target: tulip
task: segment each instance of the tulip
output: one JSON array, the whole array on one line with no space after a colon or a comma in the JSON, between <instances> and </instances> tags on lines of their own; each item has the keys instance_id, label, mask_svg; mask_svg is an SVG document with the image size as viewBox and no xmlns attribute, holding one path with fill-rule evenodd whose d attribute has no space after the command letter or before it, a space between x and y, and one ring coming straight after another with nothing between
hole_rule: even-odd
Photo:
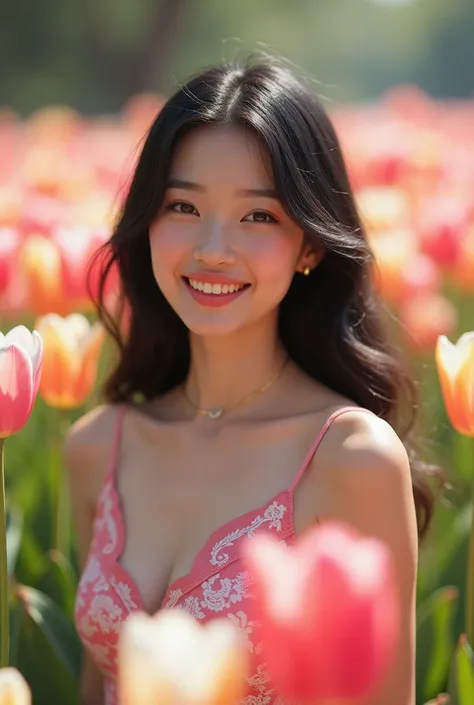
<instances>
[{"instance_id":1,"label":"tulip","mask_svg":"<svg viewBox=\"0 0 474 705\"><path fill-rule=\"evenodd\" d=\"M444 335L440 335L437 341L435 356L441 387L448 416L453 427L460 433L470 437L474 437L474 331L463 334L455 345Z\"/></svg>"},{"instance_id":2,"label":"tulip","mask_svg":"<svg viewBox=\"0 0 474 705\"><path fill-rule=\"evenodd\" d=\"M162 610L154 618L137 612L130 616L123 626L119 642L119 686L121 701L127 705L227 705L240 702L244 694L248 666L246 649L240 632L229 620L217 619L203 626L183 610Z\"/></svg>"},{"instance_id":3,"label":"tulip","mask_svg":"<svg viewBox=\"0 0 474 705\"><path fill-rule=\"evenodd\" d=\"M12 280L14 271L14 263L19 244L19 237L17 232L13 229L0 227L0 298L6 292Z\"/></svg>"},{"instance_id":4,"label":"tulip","mask_svg":"<svg viewBox=\"0 0 474 705\"><path fill-rule=\"evenodd\" d=\"M341 525L327 523L311 531L294 547L288 548L272 537L255 537L247 542L244 560L253 579L255 620L260 623L262 647L267 669L278 694L291 702L365 701L382 681L392 660L398 637L399 623L399 606L392 562L388 549L380 541L360 537Z\"/></svg>"},{"instance_id":5,"label":"tulip","mask_svg":"<svg viewBox=\"0 0 474 705\"><path fill-rule=\"evenodd\" d=\"M30 332L23 326L17 326L5 335L0 332L0 439L3 439L19 431L26 423L30 415L39 388L42 366L43 347L41 338L37 331Z\"/></svg>"},{"instance_id":6,"label":"tulip","mask_svg":"<svg viewBox=\"0 0 474 705\"><path fill-rule=\"evenodd\" d=\"M85 316L75 313L64 318L56 314L49 314L37 319L36 326L44 341L43 372L39 391L46 403L60 409L70 409L83 405L93 388L96 378L99 358L104 338L104 328L98 323L91 325Z\"/></svg>"},{"instance_id":7,"label":"tulip","mask_svg":"<svg viewBox=\"0 0 474 705\"><path fill-rule=\"evenodd\" d=\"M88 310L92 308L87 287L87 278L88 268L94 254L107 237L105 229L92 230L84 228L58 227L48 236L39 234L27 236L21 248L21 262L27 283L30 309L39 316L51 313L66 315L76 310Z\"/></svg>"},{"instance_id":8,"label":"tulip","mask_svg":"<svg viewBox=\"0 0 474 705\"><path fill-rule=\"evenodd\" d=\"M42 363L42 340L37 331L30 332L23 326L18 326L5 335L0 332L0 667L8 666L9 640L9 606L6 545L6 520L4 466L4 439L20 430L26 423L30 415L39 388Z\"/></svg>"},{"instance_id":9,"label":"tulip","mask_svg":"<svg viewBox=\"0 0 474 705\"><path fill-rule=\"evenodd\" d=\"M405 301L398 312L406 344L415 353L431 352L435 347L439 336L443 333L451 333L455 330L458 320L458 313L455 305L442 294L426 294L419 295Z\"/></svg>"},{"instance_id":10,"label":"tulip","mask_svg":"<svg viewBox=\"0 0 474 705\"><path fill-rule=\"evenodd\" d=\"M19 672L13 668L5 668L0 671L0 705L31 705L31 694L28 686L26 682Z\"/></svg>"}]
</instances>

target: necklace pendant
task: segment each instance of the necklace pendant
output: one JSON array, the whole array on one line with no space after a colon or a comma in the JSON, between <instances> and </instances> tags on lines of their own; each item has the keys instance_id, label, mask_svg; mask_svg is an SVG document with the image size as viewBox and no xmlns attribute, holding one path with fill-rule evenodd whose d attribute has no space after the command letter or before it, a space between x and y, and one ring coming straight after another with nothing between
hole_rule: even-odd
<instances>
[{"instance_id":1,"label":"necklace pendant","mask_svg":"<svg viewBox=\"0 0 474 705\"><path fill-rule=\"evenodd\" d=\"M208 410L207 409L206 414L210 419L215 420L221 417L224 411L225 410L221 408L217 408L217 409L212 410Z\"/></svg>"}]
</instances>

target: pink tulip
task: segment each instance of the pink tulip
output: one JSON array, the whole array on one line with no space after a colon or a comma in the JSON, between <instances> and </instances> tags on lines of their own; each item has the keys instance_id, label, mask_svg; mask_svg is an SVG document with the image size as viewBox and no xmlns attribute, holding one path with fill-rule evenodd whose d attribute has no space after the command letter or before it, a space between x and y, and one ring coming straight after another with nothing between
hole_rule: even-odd
<instances>
[{"instance_id":1,"label":"pink tulip","mask_svg":"<svg viewBox=\"0 0 474 705\"><path fill-rule=\"evenodd\" d=\"M7 290L12 280L14 271L14 264L19 245L19 235L15 230L8 228L0 228L0 296L3 296Z\"/></svg>"},{"instance_id":2,"label":"pink tulip","mask_svg":"<svg viewBox=\"0 0 474 705\"><path fill-rule=\"evenodd\" d=\"M0 332L0 439L5 438L19 431L26 423L30 415L38 390L41 376L43 345L40 335L36 331L30 332L25 326L17 326L5 335Z\"/></svg>"},{"instance_id":3,"label":"pink tulip","mask_svg":"<svg viewBox=\"0 0 474 705\"><path fill-rule=\"evenodd\" d=\"M361 538L344 526L328 523L310 531L294 548L288 548L271 537L256 537L247 542L244 559L254 581L254 617L260 625L262 645L268 671L279 695L292 702L311 703L363 700L372 694L384 677L393 657L399 631L399 604L390 554L385 545L374 539Z\"/></svg>"}]
</instances>

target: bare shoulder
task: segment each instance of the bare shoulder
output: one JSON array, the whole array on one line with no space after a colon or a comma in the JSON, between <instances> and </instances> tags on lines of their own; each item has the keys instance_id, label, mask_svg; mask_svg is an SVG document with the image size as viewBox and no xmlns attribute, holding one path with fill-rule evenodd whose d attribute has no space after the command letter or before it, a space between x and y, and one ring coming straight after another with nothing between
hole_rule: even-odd
<instances>
[{"instance_id":1,"label":"bare shoulder","mask_svg":"<svg viewBox=\"0 0 474 705\"><path fill-rule=\"evenodd\" d=\"M406 478L411 481L408 455L401 440L389 423L373 414L369 413L362 409L355 409L346 412L335 418L329 429L325 440L324 455L330 463L333 468L347 476L349 482L354 474L370 475L374 474L383 475L386 481L396 482Z\"/></svg>"},{"instance_id":2,"label":"bare shoulder","mask_svg":"<svg viewBox=\"0 0 474 705\"><path fill-rule=\"evenodd\" d=\"M417 531L411 474L408 455L402 442L392 427L384 420L363 410L356 410L343 413L334 420L322 445L320 459L317 452L313 461L312 474L324 473L324 480L330 487L333 513L354 525L364 533L386 537L397 532L401 536L404 532L409 542L416 542Z\"/></svg>"},{"instance_id":3,"label":"bare shoulder","mask_svg":"<svg viewBox=\"0 0 474 705\"><path fill-rule=\"evenodd\" d=\"M86 494L93 503L97 496L109 466L118 411L117 407L110 405L103 405L95 408L76 421L70 428L65 441L63 453L66 466L69 473L73 490L80 487L82 494Z\"/></svg>"}]
</instances>

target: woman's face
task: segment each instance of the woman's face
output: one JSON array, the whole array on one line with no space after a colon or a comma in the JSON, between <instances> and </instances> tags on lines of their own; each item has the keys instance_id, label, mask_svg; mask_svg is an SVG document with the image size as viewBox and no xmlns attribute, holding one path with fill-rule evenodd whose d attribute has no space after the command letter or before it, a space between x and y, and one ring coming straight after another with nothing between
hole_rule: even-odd
<instances>
[{"instance_id":1,"label":"woman's face","mask_svg":"<svg viewBox=\"0 0 474 705\"><path fill-rule=\"evenodd\" d=\"M288 216L274 194L274 185L256 136L242 128L220 126L197 128L182 139L176 148L163 205L150 228L150 241L153 271L162 293L191 332L203 336L229 334L269 316L275 316L296 272L311 264L311 254L304 251L302 230Z\"/></svg>"}]
</instances>

